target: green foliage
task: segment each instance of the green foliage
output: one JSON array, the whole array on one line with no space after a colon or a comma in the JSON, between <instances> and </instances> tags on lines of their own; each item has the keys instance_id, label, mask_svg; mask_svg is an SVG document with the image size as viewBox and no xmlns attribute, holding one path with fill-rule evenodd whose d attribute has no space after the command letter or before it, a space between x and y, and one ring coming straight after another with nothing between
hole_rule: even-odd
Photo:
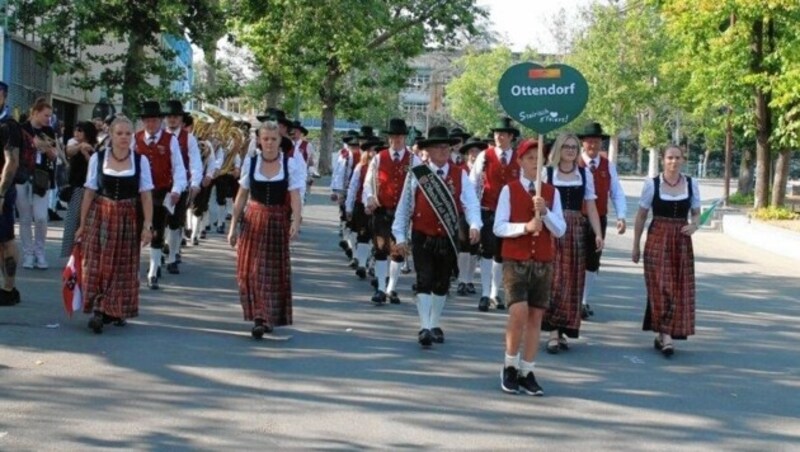
<instances>
[{"instance_id":1,"label":"green foliage","mask_svg":"<svg viewBox=\"0 0 800 452\"><path fill-rule=\"evenodd\" d=\"M754 196L752 193L744 194L737 192L730 195L728 201L729 205L744 206L752 206L754 202Z\"/></svg>"},{"instance_id":2,"label":"green foliage","mask_svg":"<svg viewBox=\"0 0 800 452\"><path fill-rule=\"evenodd\" d=\"M796 220L800 219L800 216L789 209L784 207L769 206L769 207L757 209L752 212L752 216L757 219L762 221L775 220Z\"/></svg>"}]
</instances>

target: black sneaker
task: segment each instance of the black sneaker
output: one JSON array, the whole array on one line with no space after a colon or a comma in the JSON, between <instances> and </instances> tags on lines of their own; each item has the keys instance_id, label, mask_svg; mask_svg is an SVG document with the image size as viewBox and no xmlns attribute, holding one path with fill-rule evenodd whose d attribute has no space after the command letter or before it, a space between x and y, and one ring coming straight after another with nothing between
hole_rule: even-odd
<instances>
[{"instance_id":1,"label":"black sneaker","mask_svg":"<svg viewBox=\"0 0 800 452\"><path fill-rule=\"evenodd\" d=\"M527 376L520 376L518 381L519 383L518 385L521 391L522 392L528 395L535 396L542 396L544 395L542 387L538 384L535 377L533 372L528 372Z\"/></svg>"},{"instance_id":2,"label":"black sneaker","mask_svg":"<svg viewBox=\"0 0 800 452\"><path fill-rule=\"evenodd\" d=\"M519 394L519 381L518 370L514 367L509 366L504 368L501 373L501 391L512 394Z\"/></svg>"},{"instance_id":3,"label":"black sneaker","mask_svg":"<svg viewBox=\"0 0 800 452\"><path fill-rule=\"evenodd\" d=\"M505 310L505 305L500 297L499 296L492 299L491 300L491 301L495 306L497 310Z\"/></svg>"},{"instance_id":4,"label":"black sneaker","mask_svg":"<svg viewBox=\"0 0 800 452\"><path fill-rule=\"evenodd\" d=\"M423 347L430 347L434 340L434 338L431 331L427 329L421 329L418 334L418 340L419 344Z\"/></svg>"},{"instance_id":5,"label":"black sneaker","mask_svg":"<svg viewBox=\"0 0 800 452\"><path fill-rule=\"evenodd\" d=\"M167 264L166 269L167 267L167 272L171 274L180 274L180 272L177 261L173 263Z\"/></svg>"},{"instance_id":6,"label":"black sneaker","mask_svg":"<svg viewBox=\"0 0 800 452\"><path fill-rule=\"evenodd\" d=\"M387 298L385 292L379 290L377 291L376 291L371 300L372 302L377 304L380 305L385 303Z\"/></svg>"},{"instance_id":7,"label":"black sneaker","mask_svg":"<svg viewBox=\"0 0 800 452\"><path fill-rule=\"evenodd\" d=\"M1 289L0 290L0 306L12 306L16 304L18 304L14 301L14 297L12 291L8 291Z\"/></svg>"},{"instance_id":8,"label":"black sneaker","mask_svg":"<svg viewBox=\"0 0 800 452\"><path fill-rule=\"evenodd\" d=\"M148 287L152 290L158 290L159 288L158 282L158 278L156 277L149 277L148 282Z\"/></svg>"},{"instance_id":9,"label":"black sneaker","mask_svg":"<svg viewBox=\"0 0 800 452\"><path fill-rule=\"evenodd\" d=\"M467 283L466 286L466 290L468 294L476 294L476 290L473 283Z\"/></svg>"},{"instance_id":10,"label":"black sneaker","mask_svg":"<svg viewBox=\"0 0 800 452\"><path fill-rule=\"evenodd\" d=\"M442 329L438 327L434 327L431 331L433 338L434 342L441 344L444 343L444 334Z\"/></svg>"},{"instance_id":11,"label":"black sneaker","mask_svg":"<svg viewBox=\"0 0 800 452\"><path fill-rule=\"evenodd\" d=\"M594 315L594 313L590 305L588 304L584 304L583 306L582 304L581 315L582 319L585 320Z\"/></svg>"},{"instance_id":12,"label":"black sneaker","mask_svg":"<svg viewBox=\"0 0 800 452\"><path fill-rule=\"evenodd\" d=\"M467 291L466 284L462 282L458 284L456 292L458 296L465 296L469 293Z\"/></svg>"},{"instance_id":13,"label":"black sneaker","mask_svg":"<svg viewBox=\"0 0 800 452\"><path fill-rule=\"evenodd\" d=\"M365 268L364 267L360 267L356 269L356 276L362 280L366 278L367 273Z\"/></svg>"},{"instance_id":14,"label":"black sneaker","mask_svg":"<svg viewBox=\"0 0 800 452\"><path fill-rule=\"evenodd\" d=\"M488 297L481 297L479 301L478 308L479 311L484 312L488 312L490 302Z\"/></svg>"},{"instance_id":15,"label":"black sneaker","mask_svg":"<svg viewBox=\"0 0 800 452\"><path fill-rule=\"evenodd\" d=\"M400 300L398 295L396 291L391 291L389 294L389 302L392 304L400 304Z\"/></svg>"}]
</instances>

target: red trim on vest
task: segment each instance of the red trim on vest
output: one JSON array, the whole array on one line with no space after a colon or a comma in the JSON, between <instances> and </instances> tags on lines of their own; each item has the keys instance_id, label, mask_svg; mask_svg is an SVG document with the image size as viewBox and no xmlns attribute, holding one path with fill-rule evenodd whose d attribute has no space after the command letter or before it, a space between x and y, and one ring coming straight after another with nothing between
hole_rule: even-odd
<instances>
[{"instance_id":1,"label":"red trim on vest","mask_svg":"<svg viewBox=\"0 0 800 452\"><path fill-rule=\"evenodd\" d=\"M555 256L555 239L545 226L538 236L527 233L519 237L502 239L501 254L503 258L521 261L533 260L539 262L551 262ZM526 223L534 218L532 198L527 189L523 187L522 183L518 180L509 183L510 216L509 221L513 223ZM555 190L554 186L543 182L540 188L548 209L552 208L554 200Z\"/></svg>"},{"instance_id":2,"label":"red trim on vest","mask_svg":"<svg viewBox=\"0 0 800 452\"><path fill-rule=\"evenodd\" d=\"M446 237L447 233L435 212L420 188L418 186L415 191L414 211L412 219L412 230L433 237ZM463 208L460 201L462 188L462 169L455 165L450 165L445 178L445 182L454 198L456 202L457 208L460 216L463 212Z\"/></svg>"},{"instance_id":3,"label":"red trim on vest","mask_svg":"<svg viewBox=\"0 0 800 452\"><path fill-rule=\"evenodd\" d=\"M597 199L595 200L599 216L606 216L608 212L609 198L611 186L611 180L609 163L608 159L602 156L599 156L600 163L592 174L594 181L595 192ZM579 158L579 166L589 169L583 158ZM586 214L585 203L582 209L582 213Z\"/></svg>"},{"instance_id":4,"label":"red trim on vest","mask_svg":"<svg viewBox=\"0 0 800 452\"><path fill-rule=\"evenodd\" d=\"M481 201L481 207L491 210L496 210L499 196L503 186L515 180L518 180L520 176L520 168L516 156L516 151L512 151L509 163L504 168L500 159L497 155L494 147L490 147L484 151L484 168L483 195Z\"/></svg>"},{"instance_id":5,"label":"red trim on vest","mask_svg":"<svg viewBox=\"0 0 800 452\"><path fill-rule=\"evenodd\" d=\"M377 175L377 195L379 203L383 208L390 209L395 209L399 202L406 176L408 172L411 156L411 154L407 149L399 163L395 163L388 149L384 150L379 153L379 161Z\"/></svg>"},{"instance_id":6,"label":"red trim on vest","mask_svg":"<svg viewBox=\"0 0 800 452\"><path fill-rule=\"evenodd\" d=\"M161 135L158 141L152 147L147 144L145 138L145 130L135 133L136 153L147 157L151 168L151 172L155 190L170 190L173 184L171 156L171 142L173 135L165 130L161 130Z\"/></svg>"},{"instance_id":7,"label":"red trim on vest","mask_svg":"<svg viewBox=\"0 0 800 452\"><path fill-rule=\"evenodd\" d=\"M188 131L182 129L177 136L178 141L183 163L186 170L187 179L187 183L191 186L191 176L189 154L189 148L188 141L189 135Z\"/></svg>"}]
</instances>

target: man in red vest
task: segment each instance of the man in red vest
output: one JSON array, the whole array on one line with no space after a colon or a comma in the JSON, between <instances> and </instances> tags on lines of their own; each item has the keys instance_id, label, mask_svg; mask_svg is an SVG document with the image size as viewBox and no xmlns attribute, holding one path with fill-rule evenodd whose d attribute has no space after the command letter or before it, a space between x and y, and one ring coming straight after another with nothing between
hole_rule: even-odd
<instances>
[{"instance_id":1,"label":"man in red vest","mask_svg":"<svg viewBox=\"0 0 800 452\"><path fill-rule=\"evenodd\" d=\"M468 239L472 244L480 240L481 219L479 202L467 173L462 167L450 161L450 146L457 140L449 137L446 127L434 127L429 131L427 140L420 141L419 146L429 151L430 161L425 165L415 158L415 165L405 183L391 231L397 240L397 246L406 254L408 250L407 239L408 228L411 223L411 244L416 275L417 308L420 320L419 343L424 347L444 342L444 333L440 326L440 321L450 284L450 278L456 267L457 252L459 244L460 222L465 217L468 224Z\"/></svg>"},{"instance_id":2,"label":"man in red vest","mask_svg":"<svg viewBox=\"0 0 800 452\"><path fill-rule=\"evenodd\" d=\"M166 240L169 252L166 261L168 273L179 274L178 261L181 242L181 232L186 223L186 212L194 199L200 191L200 184L204 183L203 164L198 143L193 133L185 130L183 120L186 113L183 109L182 102L178 100L169 100L167 104L166 120L167 131L177 138L183 163L186 170L186 178L189 182L187 189L182 193L179 201L175 208L174 213L169 213L167 217L167 223Z\"/></svg>"},{"instance_id":3,"label":"man in red vest","mask_svg":"<svg viewBox=\"0 0 800 452\"><path fill-rule=\"evenodd\" d=\"M602 234L604 240L607 226L607 218L609 199L613 202L617 218L616 226L618 234L624 234L626 229L626 200L615 165L605 157L601 155L603 141L610 137L603 132L601 125L597 123L590 123L579 137L582 142L583 152L579 164L590 169L594 179L597 209L600 217ZM595 242L595 235L592 228L586 228L586 235L585 249L586 257L586 267L584 291L582 299L582 317L586 319L594 314L592 308L587 302L591 289L599 270L602 251L598 251Z\"/></svg>"},{"instance_id":4,"label":"man in red vest","mask_svg":"<svg viewBox=\"0 0 800 452\"><path fill-rule=\"evenodd\" d=\"M384 304L388 298L393 305L401 302L395 288L405 256L396 246L396 238L392 234L392 225L407 174L412 164L412 154L405 144L408 129L404 119L391 119L387 131L389 148L377 154L370 162L363 188L363 198L367 213L372 216L375 252L375 273L377 280L377 289L371 300L377 304ZM387 262L391 254L391 263Z\"/></svg>"},{"instance_id":5,"label":"man in red vest","mask_svg":"<svg viewBox=\"0 0 800 452\"><path fill-rule=\"evenodd\" d=\"M503 238L501 249L505 293L509 301L509 316L506 329L505 358L501 379L501 388L504 392L517 394L521 391L529 395L540 396L544 394L534 375L535 359L538 351L541 326L544 313L549 306L554 267L555 239L564 235L566 226L557 189L550 184L541 183L540 192L536 192L536 180L539 176L537 141L525 140L518 146L518 158L523 174L503 187L499 195L493 230L496 235ZM522 360L518 352L522 346Z\"/></svg>"},{"instance_id":6,"label":"man in red vest","mask_svg":"<svg viewBox=\"0 0 800 452\"><path fill-rule=\"evenodd\" d=\"M352 236L353 232L348 223L345 210L345 203L349 189L349 185L352 178L355 167L359 164L361 156L361 151L358 142L358 131L352 130L347 132L343 138L344 146L341 148L334 161L331 179L331 201L339 204L340 218L340 236L342 239L339 244L348 256L352 264L353 254L353 243ZM364 261L359 264L363 265Z\"/></svg>"},{"instance_id":7,"label":"man in red vest","mask_svg":"<svg viewBox=\"0 0 800 452\"><path fill-rule=\"evenodd\" d=\"M503 117L492 131L495 145L485 150L478 155L470 173L470 178L473 184L477 188L481 205L483 227L481 231L481 261L480 266L481 272L482 294L479 302L478 309L483 312L488 311L490 304L494 304L499 311L506 308L498 294L502 280L502 259L500 253L500 242L493 232L492 228L499 195L503 186L519 177L520 173L520 168L512 147L512 141L520 135L519 130L514 126L511 118Z\"/></svg>"},{"instance_id":8,"label":"man in red vest","mask_svg":"<svg viewBox=\"0 0 800 452\"><path fill-rule=\"evenodd\" d=\"M148 273L148 288L159 289L158 280L160 273L161 257L165 239L164 233L167 220L168 209L165 204L172 208L176 206L187 184L187 175L177 138L162 128L162 119L164 115L161 111L159 103L155 101L145 101L141 107L140 117L145 128L137 132L132 143L132 150L147 157L149 161L154 185L153 196L153 237L150 250L150 265Z\"/></svg>"}]
</instances>

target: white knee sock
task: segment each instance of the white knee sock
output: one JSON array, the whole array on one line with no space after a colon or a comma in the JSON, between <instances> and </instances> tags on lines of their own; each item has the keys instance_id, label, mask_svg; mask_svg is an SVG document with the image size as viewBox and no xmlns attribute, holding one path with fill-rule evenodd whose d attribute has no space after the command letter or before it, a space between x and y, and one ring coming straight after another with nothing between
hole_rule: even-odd
<instances>
[{"instance_id":1,"label":"white knee sock","mask_svg":"<svg viewBox=\"0 0 800 452\"><path fill-rule=\"evenodd\" d=\"M161 249L150 248L150 264L148 273L148 277L153 277L157 276L157 270L160 266L162 253Z\"/></svg>"},{"instance_id":2,"label":"white knee sock","mask_svg":"<svg viewBox=\"0 0 800 452\"><path fill-rule=\"evenodd\" d=\"M166 261L168 264L173 263L177 260L176 255L179 251L180 247L180 241L181 233L180 229L175 230L171 229L167 229L166 232L167 243L169 247L169 252Z\"/></svg>"},{"instance_id":3,"label":"white knee sock","mask_svg":"<svg viewBox=\"0 0 800 452\"><path fill-rule=\"evenodd\" d=\"M431 323L431 315L432 299L432 295L428 294L417 294L417 305L418 313L420 320L420 329L428 329L432 328Z\"/></svg>"},{"instance_id":4,"label":"white knee sock","mask_svg":"<svg viewBox=\"0 0 800 452\"><path fill-rule=\"evenodd\" d=\"M468 277L470 257L469 253L458 253L458 259L459 283L465 283L468 281Z\"/></svg>"},{"instance_id":5,"label":"white knee sock","mask_svg":"<svg viewBox=\"0 0 800 452\"><path fill-rule=\"evenodd\" d=\"M490 295L490 298L496 298L498 295L500 287L502 283L502 264L492 261L492 270L491 268L492 279Z\"/></svg>"},{"instance_id":6,"label":"white knee sock","mask_svg":"<svg viewBox=\"0 0 800 452\"><path fill-rule=\"evenodd\" d=\"M492 259L481 258L480 263L481 276L482 294L483 297L489 297L492 283Z\"/></svg>"},{"instance_id":7,"label":"white knee sock","mask_svg":"<svg viewBox=\"0 0 800 452\"><path fill-rule=\"evenodd\" d=\"M430 324L431 328L440 327L440 319L445 305L446 299L446 295L432 295L432 306L431 311Z\"/></svg>"},{"instance_id":8,"label":"white knee sock","mask_svg":"<svg viewBox=\"0 0 800 452\"><path fill-rule=\"evenodd\" d=\"M480 255L470 255L468 263L468 278L464 280L469 284L474 283L474 278L480 259Z\"/></svg>"},{"instance_id":9,"label":"white knee sock","mask_svg":"<svg viewBox=\"0 0 800 452\"><path fill-rule=\"evenodd\" d=\"M202 218L194 215L192 215L190 220L192 225L190 227L192 231L192 240L199 239L200 231L203 228L202 223Z\"/></svg>"},{"instance_id":10,"label":"white knee sock","mask_svg":"<svg viewBox=\"0 0 800 452\"><path fill-rule=\"evenodd\" d=\"M394 261L389 261L389 279L388 284L386 288L386 292L388 293L396 290L402 264Z\"/></svg>"},{"instance_id":11,"label":"white knee sock","mask_svg":"<svg viewBox=\"0 0 800 452\"><path fill-rule=\"evenodd\" d=\"M355 251L355 258L357 259L359 267L367 267L367 261L369 256L370 248L370 244L364 243L357 243Z\"/></svg>"},{"instance_id":12,"label":"white knee sock","mask_svg":"<svg viewBox=\"0 0 800 452\"><path fill-rule=\"evenodd\" d=\"M378 287L378 291L386 292L386 278L389 271L389 265L388 261L384 260L379 260L375 262L375 275L377 279Z\"/></svg>"},{"instance_id":13,"label":"white knee sock","mask_svg":"<svg viewBox=\"0 0 800 452\"><path fill-rule=\"evenodd\" d=\"M517 354L512 356L512 355L505 354L504 365L504 367L508 367L519 368L520 360L520 355L518 352Z\"/></svg>"},{"instance_id":14,"label":"white knee sock","mask_svg":"<svg viewBox=\"0 0 800 452\"><path fill-rule=\"evenodd\" d=\"M597 272L585 271L585 282L582 300L582 304L586 306L590 290L597 276Z\"/></svg>"}]
</instances>

